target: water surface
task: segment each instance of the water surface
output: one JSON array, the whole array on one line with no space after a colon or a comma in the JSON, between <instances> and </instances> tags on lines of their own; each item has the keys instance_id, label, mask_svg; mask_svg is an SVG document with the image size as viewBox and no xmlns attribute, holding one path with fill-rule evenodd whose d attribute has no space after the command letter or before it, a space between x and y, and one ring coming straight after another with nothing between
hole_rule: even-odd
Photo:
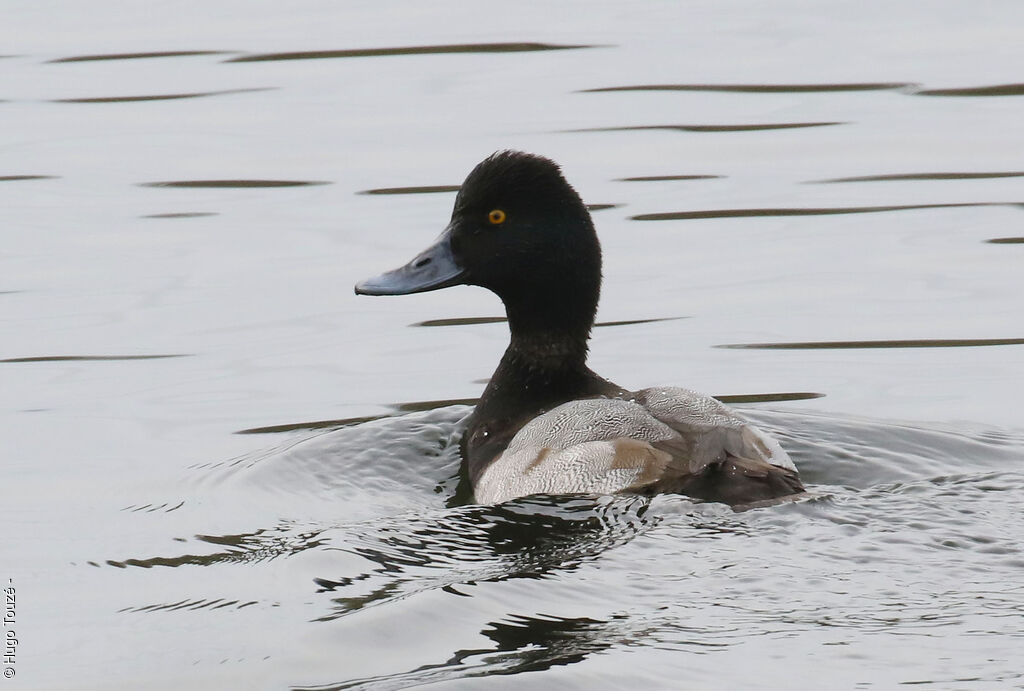
<instances>
[{"instance_id":1,"label":"water surface","mask_svg":"<svg viewBox=\"0 0 1024 691\"><path fill-rule=\"evenodd\" d=\"M0 582L16 588L14 688L512 688L1011 688L1022 685L1024 434L1018 403L1024 372L1022 254L1022 10L1018 3L899 5L784 3L320 3L75 3L57 0L9 7L2 21L0 203L0 425L3 429ZM805 501L741 513L677 498L534 497L492 507L472 505L458 469L461 426L505 347L508 329L496 299L472 287L394 299L354 297L354 281L407 261L445 227L459 182L480 158L506 147L553 156L594 213L605 256L602 302L591 345L592 368L629 389L671 383L705 391L739 407L786 446L812 491Z\"/></svg>"}]
</instances>

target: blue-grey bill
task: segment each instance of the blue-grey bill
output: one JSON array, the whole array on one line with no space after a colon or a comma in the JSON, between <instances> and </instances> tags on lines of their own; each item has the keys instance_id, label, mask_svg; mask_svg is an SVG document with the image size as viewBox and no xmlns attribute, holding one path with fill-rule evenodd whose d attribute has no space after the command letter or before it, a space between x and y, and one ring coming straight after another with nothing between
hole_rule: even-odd
<instances>
[{"instance_id":1,"label":"blue-grey bill","mask_svg":"<svg viewBox=\"0 0 1024 691\"><path fill-rule=\"evenodd\" d=\"M355 293L366 295L398 295L429 291L463 283L464 270L453 256L450 239L450 230L446 230L435 243L422 252L406 265L360 282L355 285Z\"/></svg>"}]
</instances>

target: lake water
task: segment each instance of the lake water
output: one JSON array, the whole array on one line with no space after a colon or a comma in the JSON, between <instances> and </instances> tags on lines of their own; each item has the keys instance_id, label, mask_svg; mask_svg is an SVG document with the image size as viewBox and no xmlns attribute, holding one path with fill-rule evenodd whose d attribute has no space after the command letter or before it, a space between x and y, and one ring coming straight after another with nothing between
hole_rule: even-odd
<instances>
[{"instance_id":1,"label":"lake water","mask_svg":"<svg viewBox=\"0 0 1024 691\"><path fill-rule=\"evenodd\" d=\"M7 595L2 688L393 689L432 684L440 688L882 688L1001 689L1024 686L1024 427L1019 404L1024 368L1024 6L1018 2L567 2L563 3L263 2L82 3L8 1L0 11L0 481L0 583ZM676 498L531 498L491 508L467 504L458 479L460 425L508 342L500 302L481 289L463 288L400 298L356 298L354 282L407 261L444 228L459 183L480 158L508 147L552 156L592 208L605 255L603 296L591 349L592 368L627 388L679 384L730 400L783 442L812 491L804 502L742 513Z\"/></svg>"}]
</instances>

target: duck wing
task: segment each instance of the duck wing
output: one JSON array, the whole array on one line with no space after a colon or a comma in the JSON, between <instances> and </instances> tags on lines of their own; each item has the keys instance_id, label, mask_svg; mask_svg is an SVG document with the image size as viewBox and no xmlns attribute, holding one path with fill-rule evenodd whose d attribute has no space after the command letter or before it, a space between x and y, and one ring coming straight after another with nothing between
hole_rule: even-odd
<instances>
[{"instance_id":1,"label":"duck wing","mask_svg":"<svg viewBox=\"0 0 1024 691\"><path fill-rule=\"evenodd\" d=\"M791 463L779 444L742 420L716 400L681 388L662 388L642 390L628 398L600 398L569 401L531 420L518 431L507 447L482 473L473 488L477 502L495 503L535 493L587 493L591 494L679 492L710 501L723 501L735 505L793 493L792 484L800 487Z\"/></svg>"},{"instance_id":2,"label":"duck wing","mask_svg":"<svg viewBox=\"0 0 1024 691\"><path fill-rule=\"evenodd\" d=\"M634 402L616 398L594 398L569 401L533 418L516 433L503 452L483 470L474 485L475 499L481 503L495 503L530 494L611 494L649 485L663 475L672 461L670 453L654 448L651 443L670 440L679 435Z\"/></svg>"},{"instance_id":3,"label":"duck wing","mask_svg":"<svg viewBox=\"0 0 1024 691\"><path fill-rule=\"evenodd\" d=\"M653 447L670 455L671 459L661 477L648 490L655 492L676 492L708 501L723 502L735 507L764 505L805 491L791 459L777 442L714 398L685 389L674 387L660 387L638 391L632 398L657 420L677 433L674 437L654 442Z\"/></svg>"}]
</instances>

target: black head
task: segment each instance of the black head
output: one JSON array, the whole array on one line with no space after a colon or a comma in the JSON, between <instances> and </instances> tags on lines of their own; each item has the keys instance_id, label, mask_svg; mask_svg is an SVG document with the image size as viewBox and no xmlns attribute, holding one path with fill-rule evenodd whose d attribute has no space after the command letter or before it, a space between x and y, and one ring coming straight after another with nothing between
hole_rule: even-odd
<instances>
[{"instance_id":1,"label":"black head","mask_svg":"<svg viewBox=\"0 0 1024 691\"><path fill-rule=\"evenodd\" d=\"M359 283L354 290L361 294L379 295L421 292L461 284L482 286L496 293L505 304L513 333L564 331L587 334L593 321L600 289L601 251L588 211L575 190L566 181L556 163L546 158L521 152L505 151L490 156L475 167L460 188L449 225L434 244L403 267Z\"/></svg>"}]
</instances>

